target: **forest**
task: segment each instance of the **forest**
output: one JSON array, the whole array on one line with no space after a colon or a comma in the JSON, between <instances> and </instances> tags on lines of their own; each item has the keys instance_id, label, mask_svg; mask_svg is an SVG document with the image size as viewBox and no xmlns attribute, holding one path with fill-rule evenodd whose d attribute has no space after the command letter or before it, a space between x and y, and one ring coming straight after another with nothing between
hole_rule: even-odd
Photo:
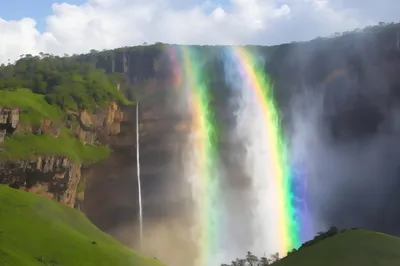
<instances>
[{"instance_id":1,"label":"forest","mask_svg":"<svg viewBox=\"0 0 400 266\"><path fill-rule=\"evenodd\" d=\"M77 61L72 58L41 54L40 56L24 55L15 64L3 65L0 68L0 90L16 90L22 88L30 89L34 93L44 95L46 100L50 104L55 104L63 111L69 110L76 111L85 109L90 110L99 107L103 107L111 100L116 100L122 103L127 103L123 94L115 88L122 78L121 74L106 75L101 69L94 68L91 64Z\"/></svg>"},{"instance_id":2,"label":"forest","mask_svg":"<svg viewBox=\"0 0 400 266\"><path fill-rule=\"evenodd\" d=\"M110 151L107 147L96 143L84 145L75 135L74 129L77 125L77 114L83 111L91 113L98 109L104 109L112 101L125 105L132 104L117 87L123 78L121 73L105 74L103 70L97 69L88 63L80 62L70 57L62 57L45 54L41 54L37 56L24 55L13 64L0 65L0 108L20 108L19 119L20 126L18 132L8 129L5 140L0 145L0 159L9 161L20 159L26 159L41 155L56 155L65 156L76 162L94 162L106 158ZM50 120L52 125L57 133L51 134L40 129L44 119Z\"/></svg>"}]
</instances>

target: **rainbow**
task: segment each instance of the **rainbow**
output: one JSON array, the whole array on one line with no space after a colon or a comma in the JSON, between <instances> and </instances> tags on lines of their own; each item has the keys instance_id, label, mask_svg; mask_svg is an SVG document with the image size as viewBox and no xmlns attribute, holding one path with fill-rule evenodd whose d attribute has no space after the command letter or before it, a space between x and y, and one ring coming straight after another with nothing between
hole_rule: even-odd
<instances>
[{"instance_id":1,"label":"rainbow","mask_svg":"<svg viewBox=\"0 0 400 266\"><path fill-rule=\"evenodd\" d=\"M304 162L300 162L296 163L292 162L292 185L292 191L295 196L293 204L297 212L296 218L299 223L300 228L299 235L301 242L303 243L313 238L313 222L310 216L307 197L307 178L306 165Z\"/></svg>"},{"instance_id":2,"label":"rainbow","mask_svg":"<svg viewBox=\"0 0 400 266\"><path fill-rule=\"evenodd\" d=\"M196 196L197 209L195 214L199 229L199 240L198 244L199 250L199 259L196 265L203 266L208 266L214 264L213 257L218 251L219 218L220 212L218 207L219 201L219 183L218 168L216 164L217 158L216 142L217 140L216 128L214 122L214 116L210 104L209 89L200 71L199 58L196 54L194 49L186 46L175 46L176 53L172 53L180 66L174 69L180 69L182 77L176 79L182 82L183 89L186 89L189 95L192 120L191 121L191 131L194 135L192 141L194 146L192 148L196 154L195 159L195 168L197 189L198 191Z\"/></svg>"},{"instance_id":3,"label":"rainbow","mask_svg":"<svg viewBox=\"0 0 400 266\"><path fill-rule=\"evenodd\" d=\"M344 67L346 68L337 69L331 72L323 79L321 83L325 85L329 83L338 77L339 77L347 73L349 68L350 67Z\"/></svg>"},{"instance_id":4,"label":"rainbow","mask_svg":"<svg viewBox=\"0 0 400 266\"><path fill-rule=\"evenodd\" d=\"M279 116L274 99L272 85L269 78L262 67L259 67L256 59L250 51L243 47L230 47L226 50L234 59L240 69L242 78L246 80L252 89L263 114L265 123L263 126L266 128L268 143L268 147L265 147L271 152L272 165L272 169L268 169L272 174L275 183L274 187L278 189L276 201L278 213L271 215L276 215L277 223L280 228L272 228L268 230L277 230L280 239L276 239L279 243L279 248L278 252L283 255L300 245L299 228L298 222L296 218L296 211L294 203L293 186L293 175L289 165L287 149L282 136L283 134L280 125Z\"/></svg>"}]
</instances>

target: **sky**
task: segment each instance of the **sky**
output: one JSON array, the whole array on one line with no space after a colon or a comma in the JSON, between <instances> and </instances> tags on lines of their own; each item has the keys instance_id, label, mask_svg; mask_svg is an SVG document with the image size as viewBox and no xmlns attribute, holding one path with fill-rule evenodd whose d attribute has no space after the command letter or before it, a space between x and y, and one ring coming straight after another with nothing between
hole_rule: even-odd
<instances>
[{"instance_id":1,"label":"sky","mask_svg":"<svg viewBox=\"0 0 400 266\"><path fill-rule=\"evenodd\" d=\"M321 36L329 36L335 33L384 22L398 22L400 17L396 13L400 8L400 0L236 0L66 0L65 2L53 0L0 0L0 63L17 59L22 54L36 54L43 52L62 55L87 52L91 49L99 50L157 42L185 44L251 44L270 45L288 42L309 40Z\"/></svg>"}]
</instances>

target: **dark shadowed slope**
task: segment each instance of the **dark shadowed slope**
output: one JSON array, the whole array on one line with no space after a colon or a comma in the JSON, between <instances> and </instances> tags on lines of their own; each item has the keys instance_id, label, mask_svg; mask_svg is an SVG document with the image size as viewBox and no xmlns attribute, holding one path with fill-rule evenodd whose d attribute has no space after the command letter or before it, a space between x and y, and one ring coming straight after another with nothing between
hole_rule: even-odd
<instances>
[{"instance_id":1,"label":"dark shadowed slope","mask_svg":"<svg viewBox=\"0 0 400 266\"><path fill-rule=\"evenodd\" d=\"M300 249L299 251L277 262L274 266L362 266L396 266L400 265L400 238L376 232L363 230L352 230L341 233L326 239L314 245Z\"/></svg>"},{"instance_id":2,"label":"dark shadowed slope","mask_svg":"<svg viewBox=\"0 0 400 266\"><path fill-rule=\"evenodd\" d=\"M155 260L142 257L134 253L94 226L82 213L41 196L35 195L0 185L0 266L41 266L45 265L60 266L95 266L125 266L129 265L140 266L161 266L162 264Z\"/></svg>"}]
</instances>

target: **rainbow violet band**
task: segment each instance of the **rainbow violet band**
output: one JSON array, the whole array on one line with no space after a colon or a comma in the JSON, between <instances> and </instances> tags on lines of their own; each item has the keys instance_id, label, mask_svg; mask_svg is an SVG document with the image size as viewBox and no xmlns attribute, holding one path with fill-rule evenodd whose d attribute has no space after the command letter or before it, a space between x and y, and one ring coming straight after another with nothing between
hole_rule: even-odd
<instances>
[{"instance_id":1,"label":"rainbow violet band","mask_svg":"<svg viewBox=\"0 0 400 266\"><path fill-rule=\"evenodd\" d=\"M287 151L279 121L279 116L273 96L273 88L269 78L265 72L262 66L260 67L252 53L244 47L230 47L227 52L235 58L235 62L240 65L242 77L246 79L252 89L263 114L264 118L267 135L268 144L267 148L271 155L272 164L272 169L266 169L266 171L272 172L273 180L275 183L274 187L278 189L276 201L278 213L274 213L277 220L275 224L279 225L279 228L272 228L269 230L278 230L280 238L275 240L279 242L280 250L276 251L283 255L300 245L299 228L298 222L296 218L293 189L293 176L290 167Z\"/></svg>"}]
</instances>

